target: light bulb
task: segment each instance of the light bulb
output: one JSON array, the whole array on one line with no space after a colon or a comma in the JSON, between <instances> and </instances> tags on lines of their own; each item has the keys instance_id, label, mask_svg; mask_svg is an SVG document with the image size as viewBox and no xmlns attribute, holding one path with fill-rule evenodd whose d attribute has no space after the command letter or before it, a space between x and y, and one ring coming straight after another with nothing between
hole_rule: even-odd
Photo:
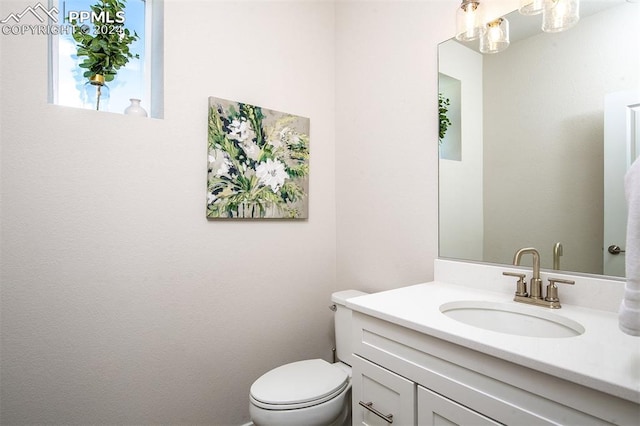
<instances>
[{"instance_id":1,"label":"light bulb","mask_svg":"<svg viewBox=\"0 0 640 426\"><path fill-rule=\"evenodd\" d=\"M480 2L476 0L463 0L461 5L457 12L457 26L456 39L463 41L471 41L481 36L484 31L484 27L481 22L479 6Z\"/></svg>"},{"instance_id":2,"label":"light bulb","mask_svg":"<svg viewBox=\"0 0 640 426\"><path fill-rule=\"evenodd\" d=\"M546 32L560 32L570 28L576 24L579 20L579 0L544 0L542 30Z\"/></svg>"},{"instance_id":3,"label":"light bulb","mask_svg":"<svg viewBox=\"0 0 640 426\"><path fill-rule=\"evenodd\" d=\"M486 32L480 39L480 46L479 48L481 53L497 53L506 49L510 45L509 34L509 24L506 18L500 18L487 24Z\"/></svg>"}]
</instances>

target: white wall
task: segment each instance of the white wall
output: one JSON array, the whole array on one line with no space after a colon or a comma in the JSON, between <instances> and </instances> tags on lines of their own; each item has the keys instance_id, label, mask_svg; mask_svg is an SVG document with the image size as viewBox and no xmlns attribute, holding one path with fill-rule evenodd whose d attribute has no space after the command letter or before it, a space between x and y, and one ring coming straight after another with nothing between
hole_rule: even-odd
<instances>
[{"instance_id":1,"label":"white wall","mask_svg":"<svg viewBox=\"0 0 640 426\"><path fill-rule=\"evenodd\" d=\"M0 116L2 143L2 319L1 424L240 424L248 421L248 389L254 379L276 365L303 358L330 357L332 316L327 307L331 291L350 287L378 291L432 279L437 248L437 43L453 34L455 5L450 0L393 2L216 2L168 0L166 5L165 72L165 120L154 120L46 105L46 40L38 37L1 37ZM205 218L207 96L235 99L311 118L310 220L295 222L208 222ZM25 8L31 1L0 2L0 17Z\"/></svg>"},{"instance_id":2,"label":"white wall","mask_svg":"<svg viewBox=\"0 0 640 426\"><path fill-rule=\"evenodd\" d=\"M334 70L334 5L330 2L204 2L171 0L166 2L165 75L165 120L157 120L46 105L47 57L45 36L1 36L0 115L2 150L2 273L1 424L240 424L247 421L249 384L265 371L284 362L313 357L330 358L333 338L329 296L336 288ZM311 118L310 210L309 221L245 222L206 221L207 96L239 100ZM0 2L0 17L23 10L32 0Z\"/></svg>"},{"instance_id":3,"label":"white wall","mask_svg":"<svg viewBox=\"0 0 640 426\"><path fill-rule=\"evenodd\" d=\"M437 255L437 161L438 129L437 106L437 44L454 33L456 4L444 1L365 2L339 2L336 6L336 141L337 253L338 282L341 287L354 286L372 291L387 289L430 280L433 276L433 260Z\"/></svg>"}]
</instances>

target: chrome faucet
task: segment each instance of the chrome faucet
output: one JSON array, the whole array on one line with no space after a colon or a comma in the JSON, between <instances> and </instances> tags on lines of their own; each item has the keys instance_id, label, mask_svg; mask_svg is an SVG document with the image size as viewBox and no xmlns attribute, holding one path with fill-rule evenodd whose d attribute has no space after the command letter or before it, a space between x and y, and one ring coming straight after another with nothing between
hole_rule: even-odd
<instances>
[{"instance_id":1,"label":"chrome faucet","mask_svg":"<svg viewBox=\"0 0 640 426\"><path fill-rule=\"evenodd\" d=\"M513 265L518 266L520 265L521 258L523 254L533 254L533 275L530 282L530 292L529 297L533 299L542 299L542 281L540 278L540 256L538 251L534 248L522 248L515 253L513 261Z\"/></svg>"},{"instance_id":2,"label":"chrome faucet","mask_svg":"<svg viewBox=\"0 0 640 426\"><path fill-rule=\"evenodd\" d=\"M534 248L521 248L514 254L513 264L519 267L522 255L527 254L532 254L533 258L533 266L532 277L530 281L530 294L526 292L526 284L525 282L526 274L522 274L509 272L503 272L503 275L514 276L518 278L514 301L524 303L544 306L549 308L556 309L561 307L556 283L571 284L575 284L575 281L556 278L549 278L549 285L547 285L547 295L543 298L542 291L542 281L540 277L540 256L538 251ZM562 245L558 243L555 248L559 247L561 256ZM554 259L557 251L554 249Z\"/></svg>"}]
</instances>

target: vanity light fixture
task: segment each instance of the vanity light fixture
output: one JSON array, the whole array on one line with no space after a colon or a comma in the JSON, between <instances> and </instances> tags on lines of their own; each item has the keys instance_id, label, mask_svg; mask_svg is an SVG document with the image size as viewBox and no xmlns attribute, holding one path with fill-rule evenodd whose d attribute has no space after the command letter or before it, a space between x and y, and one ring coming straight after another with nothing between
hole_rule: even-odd
<instances>
[{"instance_id":1,"label":"vanity light fixture","mask_svg":"<svg viewBox=\"0 0 640 426\"><path fill-rule=\"evenodd\" d=\"M497 53L506 49L510 45L509 34L509 21L505 18L499 18L486 24L486 30L480 39L479 48L481 53Z\"/></svg>"},{"instance_id":2,"label":"vanity light fixture","mask_svg":"<svg viewBox=\"0 0 640 426\"><path fill-rule=\"evenodd\" d=\"M485 28L481 20L479 7L481 3L477 0L462 0L461 5L458 10L456 16L457 24L456 39L462 41L470 41L479 38L483 33Z\"/></svg>"},{"instance_id":3,"label":"vanity light fixture","mask_svg":"<svg viewBox=\"0 0 640 426\"><path fill-rule=\"evenodd\" d=\"M542 29L545 32L560 32L568 29L575 25L579 20L579 0L544 0L543 8Z\"/></svg>"},{"instance_id":4,"label":"vanity light fixture","mask_svg":"<svg viewBox=\"0 0 640 426\"><path fill-rule=\"evenodd\" d=\"M520 0L520 5L519 12L523 15L536 15L542 13L544 0Z\"/></svg>"},{"instance_id":5,"label":"vanity light fixture","mask_svg":"<svg viewBox=\"0 0 640 426\"><path fill-rule=\"evenodd\" d=\"M466 42L480 38L479 49L480 53L497 53L506 49L510 45L509 32L509 22L504 17L496 19L488 23L484 23L479 0L462 0L456 14L457 28L455 39ZM547 32L561 32L574 26L579 20L579 8L580 0L520 0L519 12L524 15L534 15L542 13L542 31ZM626 0L630 1L640 1L640 0Z\"/></svg>"}]
</instances>

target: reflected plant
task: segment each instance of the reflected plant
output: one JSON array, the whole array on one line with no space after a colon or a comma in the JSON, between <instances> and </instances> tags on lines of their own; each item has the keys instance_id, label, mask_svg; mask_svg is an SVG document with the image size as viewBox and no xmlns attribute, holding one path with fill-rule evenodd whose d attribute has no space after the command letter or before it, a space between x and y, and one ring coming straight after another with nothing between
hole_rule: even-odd
<instances>
[{"instance_id":1,"label":"reflected plant","mask_svg":"<svg viewBox=\"0 0 640 426\"><path fill-rule=\"evenodd\" d=\"M439 143L442 143L443 139L445 136L449 126L452 124L447 115L448 109L450 105L450 99L445 97L442 93L439 93Z\"/></svg>"}]
</instances>

